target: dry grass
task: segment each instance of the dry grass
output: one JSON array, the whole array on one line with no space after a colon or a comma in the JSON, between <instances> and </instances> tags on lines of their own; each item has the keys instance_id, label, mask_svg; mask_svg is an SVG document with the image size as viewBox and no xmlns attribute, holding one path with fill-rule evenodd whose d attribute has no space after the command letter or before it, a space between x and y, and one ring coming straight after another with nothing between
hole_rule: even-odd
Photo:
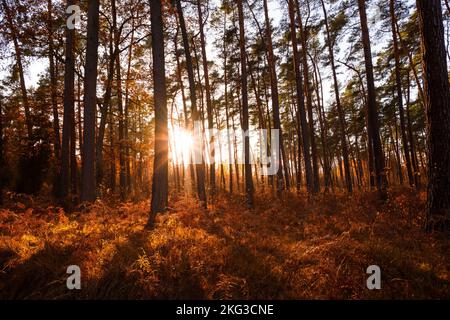
<instances>
[{"instance_id":1,"label":"dry grass","mask_svg":"<svg viewBox=\"0 0 450 320\"><path fill-rule=\"evenodd\" d=\"M422 232L425 195L405 190L391 192L387 203L378 203L374 194L366 193L356 194L350 198L344 194L321 195L308 199L306 195L287 195L280 201L267 194L257 195L257 207L253 210L247 210L239 199L220 195L206 212L192 198L176 197L172 199L173 207L167 214L158 216L156 228L152 231L143 230L148 214L148 202L137 204L107 204L98 202L82 212L67 214L62 210L31 199L20 203L12 201L0 213L0 299L311 299L367 299L450 298L450 241L442 235L429 235ZM367 267L373 264L380 265L382 272L382 291L369 291L365 285ZM76 264L82 269L82 290L74 292L66 289L66 267Z\"/></svg>"}]
</instances>

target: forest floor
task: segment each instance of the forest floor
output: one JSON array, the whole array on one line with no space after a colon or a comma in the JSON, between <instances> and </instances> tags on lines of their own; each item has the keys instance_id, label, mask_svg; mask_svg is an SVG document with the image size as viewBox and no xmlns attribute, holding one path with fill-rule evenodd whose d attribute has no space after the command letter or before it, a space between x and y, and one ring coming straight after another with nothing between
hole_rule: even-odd
<instances>
[{"instance_id":1,"label":"forest floor","mask_svg":"<svg viewBox=\"0 0 450 320\"><path fill-rule=\"evenodd\" d=\"M194 200L185 196L171 197L172 208L165 214L159 215L154 230L144 230L149 210L149 202L109 204L99 201L70 214L39 199L18 200L14 195L0 211L0 299L296 299L389 299L450 298L450 240L439 234L425 234L422 230L425 208L425 194L402 189L390 191L388 202L380 203L374 193L338 194L318 195L308 199L307 194L289 194L279 200L268 194L256 194L256 209L247 210L241 198L219 195L206 211ZM82 290L69 291L66 286L66 270L69 265L79 265L82 273ZM371 265L380 265L382 276L382 289L370 291L366 286L366 268Z\"/></svg>"}]
</instances>

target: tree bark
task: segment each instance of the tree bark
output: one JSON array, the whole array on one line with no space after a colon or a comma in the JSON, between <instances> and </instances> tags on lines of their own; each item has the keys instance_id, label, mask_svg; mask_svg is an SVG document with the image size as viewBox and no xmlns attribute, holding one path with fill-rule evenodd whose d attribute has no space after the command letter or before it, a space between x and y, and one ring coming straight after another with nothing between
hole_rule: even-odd
<instances>
[{"instance_id":1,"label":"tree bark","mask_svg":"<svg viewBox=\"0 0 450 320\"><path fill-rule=\"evenodd\" d=\"M412 170L410 154L408 140L406 132L406 128L404 112L402 90L402 86L400 64L400 54L398 45L398 41L396 29L395 0L390 0L390 6L391 24L393 39L393 47L395 62L395 67L397 103L399 110L400 124L401 136L403 148L409 182L410 186L414 186L414 179Z\"/></svg>"},{"instance_id":2,"label":"tree bark","mask_svg":"<svg viewBox=\"0 0 450 320\"><path fill-rule=\"evenodd\" d=\"M243 120L242 128L245 134L244 145L245 163L244 167L246 195L247 197L247 204L251 207L253 207L254 203L253 195L254 189L250 156L250 147L249 124L248 88L246 57L245 25L242 0L238 0L237 6L238 6L239 19L240 51L241 75L242 112Z\"/></svg>"},{"instance_id":3,"label":"tree bark","mask_svg":"<svg viewBox=\"0 0 450 320\"><path fill-rule=\"evenodd\" d=\"M347 191L351 193L353 191L353 187L351 177L349 154L347 141L346 134L346 124L345 115L341 104L339 90L339 85L337 77L334 54L334 44L332 43L329 24L328 19L327 11L325 5L324 0L321 0L322 7L324 15L324 19L327 39L326 38L327 45L329 52L329 56L333 77L334 92L335 92L336 107L338 112L339 128L340 138L342 153L344 163L345 179Z\"/></svg>"},{"instance_id":4,"label":"tree bark","mask_svg":"<svg viewBox=\"0 0 450 320\"><path fill-rule=\"evenodd\" d=\"M23 105L25 112L25 122L27 130L28 139L32 139L32 131L33 127L31 119L30 107L25 80L24 73L22 57L22 51L19 44L18 35L13 19L13 16L10 8L5 0L2 0L2 3L5 14L7 24L10 30L10 35L12 39L14 47L16 60L17 65L19 73L19 79Z\"/></svg>"},{"instance_id":5,"label":"tree bark","mask_svg":"<svg viewBox=\"0 0 450 320\"><path fill-rule=\"evenodd\" d=\"M369 32L368 28L366 11L365 0L358 0L361 27L365 61L367 88L368 97L367 101L368 119L368 130L372 139L373 150L377 188L379 191L382 198L384 198L387 186L387 183L385 175L385 163L379 131L379 124L374 76L373 69L372 56Z\"/></svg>"},{"instance_id":6,"label":"tree bark","mask_svg":"<svg viewBox=\"0 0 450 320\"><path fill-rule=\"evenodd\" d=\"M184 16L180 0L176 0L179 22L182 33L183 43L186 59L186 63L188 75L190 91L190 96L192 112L192 116L194 124L200 122L200 116L197 107L197 102L196 89L193 65L192 60L190 49L190 44L187 32L186 27ZM208 206L207 205L207 198L205 188L205 179L204 164L202 163L197 163L195 167L196 167L196 171L197 189L198 196L204 207ZM202 145L202 138L196 136L201 135L198 133L194 135L194 145L198 147L198 146ZM203 162L203 154L199 152Z\"/></svg>"},{"instance_id":7,"label":"tree bark","mask_svg":"<svg viewBox=\"0 0 450 320\"><path fill-rule=\"evenodd\" d=\"M61 198L67 197L69 193L70 167L71 134L74 115L75 91L75 58L74 54L75 46L75 30L67 28L66 33L65 62L64 85L64 103L63 126L62 138L61 161ZM74 4L74 0L67 0L67 6L70 6Z\"/></svg>"},{"instance_id":8,"label":"tree bark","mask_svg":"<svg viewBox=\"0 0 450 320\"><path fill-rule=\"evenodd\" d=\"M151 227L154 223L156 214L165 211L168 205L168 121L167 98L166 88L165 67L164 39L161 1L157 0L150 0L151 12L152 47L153 65L154 89L155 123L155 152L154 167L152 189L151 212L147 227Z\"/></svg>"},{"instance_id":9,"label":"tree bark","mask_svg":"<svg viewBox=\"0 0 450 320\"><path fill-rule=\"evenodd\" d=\"M311 163L310 147L308 127L306 116L303 87L303 81L300 69L300 56L298 50L297 34L295 24L295 11L294 0L288 0L290 21L290 29L293 52L293 57L296 81L297 107L297 117L299 118L298 122L300 123L303 146L302 148L298 148L298 153L302 149L305 165L305 171L307 187L310 192L313 187L313 177ZM301 161L300 153L297 161Z\"/></svg>"},{"instance_id":10,"label":"tree bark","mask_svg":"<svg viewBox=\"0 0 450 320\"><path fill-rule=\"evenodd\" d=\"M298 0L296 0L296 5L299 29L302 48L303 73L304 85L304 92L306 100L306 104L308 116L309 128L309 133L311 145L312 166L313 172L313 187L312 189L313 193L318 193L320 190L317 148L315 136L315 130L313 112L312 101L312 97L310 85L309 69L308 58L308 50L307 37L306 33L304 29L302 16L300 10L300 6Z\"/></svg>"},{"instance_id":11,"label":"tree bark","mask_svg":"<svg viewBox=\"0 0 450 320\"><path fill-rule=\"evenodd\" d=\"M417 0L417 6L420 24L422 48L422 58L424 74L425 103L427 118L428 148L428 211L426 227L428 231L435 230L450 231L450 89L448 76L443 22L441 0Z\"/></svg>"},{"instance_id":12,"label":"tree bark","mask_svg":"<svg viewBox=\"0 0 450 320\"><path fill-rule=\"evenodd\" d=\"M215 138L213 133L212 135L212 129L214 128L213 117L213 106L211 96L211 92L209 76L208 63L206 49L206 43L205 39L204 28L203 15L201 5L201 1L197 0L198 17L199 17L200 32L201 48L205 86L206 99L207 111L208 127L211 134L209 143L210 151L210 160L211 162L209 166L210 182L210 192L214 195L216 191L215 163Z\"/></svg>"},{"instance_id":13,"label":"tree bark","mask_svg":"<svg viewBox=\"0 0 450 320\"><path fill-rule=\"evenodd\" d=\"M82 165L82 186L81 201L93 202L96 197L95 152L96 105L97 101L96 93L98 56L99 34L99 0L90 0L88 6L87 46L84 86L84 127L83 142Z\"/></svg>"}]
</instances>

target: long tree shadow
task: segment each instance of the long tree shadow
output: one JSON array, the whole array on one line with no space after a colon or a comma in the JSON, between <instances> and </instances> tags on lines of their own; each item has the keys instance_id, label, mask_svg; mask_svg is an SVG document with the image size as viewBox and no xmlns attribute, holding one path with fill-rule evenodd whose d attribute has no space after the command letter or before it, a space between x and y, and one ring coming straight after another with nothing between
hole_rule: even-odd
<instances>
[{"instance_id":1,"label":"long tree shadow","mask_svg":"<svg viewBox=\"0 0 450 320\"><path fill-rule=\"evenodd\" d=\"M6 267L6 261L2 262L5 265L4 272L0 274L0 299L11 300L61 299L71 297L73 292L68 291L66 284L67 275L66 272L68 266L75 263L69 259L76 247L70 246L60 247L46 244L42 250L40 250L22 263L14 267ZM14 254L10 254L10 258L15 258ZM1 253L0 255L5 255L5 253Z\"/></svg>"},{"instance_id":2,"label":"long tree shadow","mask_svg":"<svg viewBox=\"0 0 450 320\"><path fill-rule=\"evenodd\" d=\"M161 264L159 269L155 270L156 277L136 272L130 272L140 255L144 254L151 256L152 252L146 252L144 249L151 231L142 231L129 236L127 241L121 244L116 247L116 252L113 257L108 263L101 277L97 280L88 284L85 293L86 297L98 299L198 299L205 299L205 294L201 285L201 279L189 262L186 255L179 265L173 265ZM175 275L173 269L178 269Z\"/></svg>"}]
</instances>

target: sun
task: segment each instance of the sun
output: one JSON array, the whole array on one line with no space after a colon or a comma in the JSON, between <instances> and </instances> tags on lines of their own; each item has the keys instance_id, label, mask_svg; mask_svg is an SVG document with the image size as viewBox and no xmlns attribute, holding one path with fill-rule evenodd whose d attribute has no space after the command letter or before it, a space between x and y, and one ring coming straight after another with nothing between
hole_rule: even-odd
<instances>
[{"instance_id":1,"label":"sun","mask_svg":"<svg viewBox=\"0 0 450 320\"><path fill-rule=\"evenodd\" d=\"M193 143L193 139L191 133L184 129L179 127L175 127L170 129L170 143L172 160L174 164L182 164L187 165L189 162L190 151L192 150Z\"/></svg>"}]
</instances>

